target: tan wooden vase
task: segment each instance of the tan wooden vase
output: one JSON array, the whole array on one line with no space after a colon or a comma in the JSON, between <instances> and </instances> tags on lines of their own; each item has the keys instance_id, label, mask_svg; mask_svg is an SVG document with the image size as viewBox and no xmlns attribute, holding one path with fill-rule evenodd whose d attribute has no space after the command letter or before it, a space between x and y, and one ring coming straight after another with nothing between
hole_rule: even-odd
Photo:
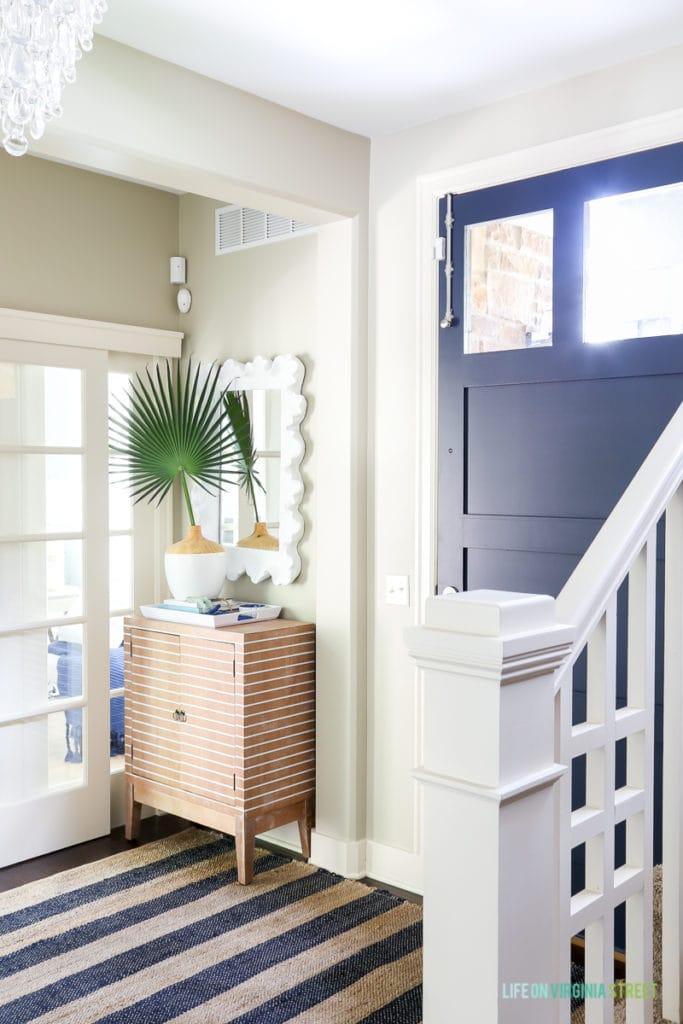
<instances>
[{"instance_id":1,"label":"tan wooden vase","mask_svg":"<svg viewBox=\"0 0 683 1024\"><path fill-rule=\"evenodd\" d=\"M237 546L252 548L263 550L277 550L279 547L279 541L268 533L266 522L256 522L252 534L238 542Z\"/></svg>"},{"instance_id":2,"label":"tan wooden vase","mask_svg":"<svg viewBox=\"0 0 683 1024\"><path fill-rule=\"evenodd\" d=\"M215 598L219 595L225 579L227 568L227 555L225 549L218 543L204 538L199 524L189 527L185 538L169 547L165 554L165 569L168 586L174 598L180 600L197 597Z\"/></svg>"}]
</instances>

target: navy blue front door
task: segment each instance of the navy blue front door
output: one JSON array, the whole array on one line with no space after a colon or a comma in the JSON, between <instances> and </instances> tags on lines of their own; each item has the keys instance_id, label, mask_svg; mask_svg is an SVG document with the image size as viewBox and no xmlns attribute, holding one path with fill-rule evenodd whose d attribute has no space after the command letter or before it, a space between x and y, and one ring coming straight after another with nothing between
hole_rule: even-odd
<instances>
[{"instance_id":1,"label":"navy blue front door","mask_svg":"<svg viewBox=\"0 0 683 1024\"><path fill-rule=\"evenodd\" d=\"M683 144L679 144L452 197L453 324L439 330L439 402L438 589L453 585L461 590L487 588L557 595L683 397L683 334L662 333L592 344L584 342L584 261L587 202L607 197L683 182ZM531 214L552 222L552 321L526 332L520 347L488 352L485 346L502 341L494 334L509 329L490 317L480 351L466 351L472 328L468 304L481 281L475 281L472 226L493 223L511 237ZM661 671L657 674L656 766L661 764ZM660 860L661 801L655 800L655 857ZM441 262L440 315L447 313L446 281ZM575 696L576 720L580 721L585 697L579 684ZM512 278L501 273L497 286L504 301ZM446 234L447 198L441 200L442 235ZM615 232L614 264L619 266L619 239ZM519 288L528 287L521 271ZM579 794L582 780L574 779Z\"/></svg>"},{"instance_id":2,"label":"navy blue front door","mask_svg":"<svg viewBox=\"0 0 683 1024\"><path fill-rule=\"evenodd\" d=\"M557 594L683 397L683 335L666 335L586 345L583 340L584 203L599 197L683 181L683 145L676 145L453 197L453 326L439 330L439 442L438 585L466 589L491 588ZM465 353L465 232L469 225L518 217L538 211L553 211L552 345L504 351ZM441 310L445 305L444 278L441 274Z\"/></svg>"}]
</instances>

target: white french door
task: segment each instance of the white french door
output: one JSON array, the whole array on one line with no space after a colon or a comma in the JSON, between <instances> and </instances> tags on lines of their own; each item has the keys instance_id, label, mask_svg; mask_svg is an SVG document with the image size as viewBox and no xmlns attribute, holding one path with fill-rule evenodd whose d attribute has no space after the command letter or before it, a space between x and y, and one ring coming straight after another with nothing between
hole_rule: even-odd
<instances>
[{"instance_id":1,"label":"white french door","mask_svg":"<svg viewBox=\"0 0 683 1024\"><path fill-rule=\"evenodd\" d=\"M0 805L4 825L0 837L0 867L110 832L109 558L107 408L108 396L108 359L106 351L0 340Z\"/></svg>"}]
</instances>

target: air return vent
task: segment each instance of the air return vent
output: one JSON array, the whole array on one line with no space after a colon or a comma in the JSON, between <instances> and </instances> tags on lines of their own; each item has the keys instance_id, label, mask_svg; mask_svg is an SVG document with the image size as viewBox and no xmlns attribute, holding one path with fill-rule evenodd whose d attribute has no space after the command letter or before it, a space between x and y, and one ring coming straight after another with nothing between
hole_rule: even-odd
<instances>
[{"instance_id":1,"label":"air return vent","mask_svg":"<svg viewBox=\"0 0 683 1024\"><path fill-rule=\"evenodd\" d=\"M215 210L216 256L240 250L283 240L314 231L315 227L300 221L253 209L232 205Z\"/></svg>"}]
</instances>

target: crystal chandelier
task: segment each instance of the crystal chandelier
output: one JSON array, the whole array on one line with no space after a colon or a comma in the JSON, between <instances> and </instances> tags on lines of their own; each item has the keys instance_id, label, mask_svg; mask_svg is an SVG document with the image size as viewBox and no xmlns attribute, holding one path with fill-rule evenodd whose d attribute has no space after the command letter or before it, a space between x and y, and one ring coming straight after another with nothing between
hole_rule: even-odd
<instances>
[{"instance_id":1,"label":"crystal chandelier","mask_svg":"<svg viewBox=\"0 0 683 1024\"><path fill-rule=\"evenodd\" d=\"M92 48L94 25L99 23L107 8L107 0L0 0L0 114L4 149L13 156L20 156L27 152L28 145L27 132L36 140L43 135L47 121L62 114L61 99L64 84L75 81L77 59Z\"/></svg>"}]
</instances>

